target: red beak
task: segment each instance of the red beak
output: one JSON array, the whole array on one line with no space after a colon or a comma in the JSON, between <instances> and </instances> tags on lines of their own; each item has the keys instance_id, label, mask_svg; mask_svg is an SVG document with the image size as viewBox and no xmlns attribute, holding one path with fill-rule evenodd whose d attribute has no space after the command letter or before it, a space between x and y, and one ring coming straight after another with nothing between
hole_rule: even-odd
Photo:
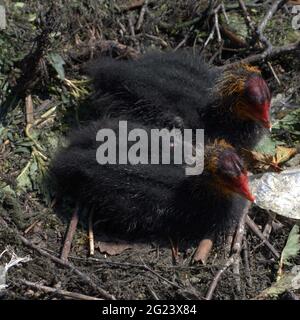
<instances>
[{"instance_id":1,"label":"red beak","mask_svg":"<svg viewBox=\"0 0 300 320\"><path fill-rule=\"evenodd\" d=\"M233 187L234 191L242 196L252 202L256 199L255 198L252 194L249 187L249 182L247 174L242 174L233 180Z\"/></svg>"},{"instance_id":2,"label":"red beak","mask_svg":"<svg viewBox=\"0 0 300 320\"><path fill-rule=\"evenodd\" d=\"M272 126L272 125L270 121L270 102L265 102L263 106L259 109L264 110L258 114L254 114L258 121L266 128L270 129Z\"/></svg>"}]
</instances>

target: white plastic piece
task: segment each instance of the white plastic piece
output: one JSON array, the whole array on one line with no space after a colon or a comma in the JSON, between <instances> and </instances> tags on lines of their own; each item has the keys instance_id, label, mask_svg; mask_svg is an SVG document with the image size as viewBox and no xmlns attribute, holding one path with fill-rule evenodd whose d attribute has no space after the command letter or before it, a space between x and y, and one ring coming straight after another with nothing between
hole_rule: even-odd
<instances>
[{"instance_id":1,"label":"white plastic piece","mask_svg":"<svg viewBox=\"0 0 300 320\"><path fill-rule=\"evenodd\" d=\"M300 169L294 169L292 170L286 170L280 173L265 173L260 178L252 179L250 183L252 192L256 198L255 203L258 206L266 210L270 210L280 215L293 219L300 219Z\"/></svg>"},{"instance_id":2,"label":"white plastic piece","mask_svg":"<svg viewBox=\"0 0 300 320\"><path fill-rule=\"evenodd\" d=\"M1 253L0 254L0 260L5 253L7 253L11 255L11 258L9 262L3 265L0 265L0 291L4 290L7 287L6 282L7 273L10 268L22 262L22 263L30 261L32 259L28 256L27 256L23 258L17 256L14 252L9 250L10 249L6 249Z\"/></svg>"}]
</instances>

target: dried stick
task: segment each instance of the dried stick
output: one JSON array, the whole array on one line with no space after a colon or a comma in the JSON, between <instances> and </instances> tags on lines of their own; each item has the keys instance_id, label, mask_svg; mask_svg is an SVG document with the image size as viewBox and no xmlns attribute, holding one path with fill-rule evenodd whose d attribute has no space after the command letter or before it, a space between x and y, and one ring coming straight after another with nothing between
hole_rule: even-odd
<instances>
[{"instance_id":1,"label":"dried stick","mask_svg":"<svg viewBox=\"0 0 300 320\"><path fill-rule=\"evenodd\" d=\"M182 287L176 284L176 283L171 281L157 273L157 272L153 270L148 266L145 263L141 257L140 259L143 264L144 269L147 271L148 271L153 274L160 279L164 281L174 287L178 289L179 289Z\"/></svg>"},{"instance_id":2,"label":"dried stick","mask_svg":"<svg viewBox=\"0 0 300 320\"><path fill-rule=\"evenodd\" d=\"M36 283L21 279L19 282L24 285L43 291L47 293L52 293L78 300L97 300L97 301L102 300L104 300L99 298L88 296L83 294L72 292L71 292L64 290L50 287L42 285Z\"/></svg>"},{"instance_id":3,"label":"dried stick","mask_svg":"<svg viewBox=\"0 0 300 320\"><path fill-rule=\"evenodd\" d=\"M93 227L93 211L92 209L89 215L89 242L90 256L93 256L95 252L94 238Z\"/></svg>"},{"instance_id":4,"label":"dried stick","mask_svg":"<svg viewBox=\"0 0 300 320\"><path fill-rule=\"evenodd\" d=\"M149 0L145 0L140 12L139 18L136 26L136 30L139 31L143 23L145 14L146 13Z\"/></svg>"},{"instance_id":5,"label":"dried stick","mask_svg":"<svg viewBox=\"0 0 300 320\"><path fill-rule=\"evenodd\" d=\"M247 277L247 281L249 286L252 287L253 281L252 283L252 278L250 270L249 256L249 252L248 245L246 238L244 238L243 245L243 249L242 251L244 264L245 268L245 272Z\"/></svg>"},{"instance_id":6,"label":"dried stick","mask_svg":"<svg viewBox=\"0 0 300 320\"><path fill-rule=\"evenodd\" d=\"M206 300L211 300L214 292L219 281L222 275L236 260L238 256L238 254L232 254L226 262L224 266L220 269L214 278L213 282L211 284L206 296Z\"/></svg>"},{"instance_id":7,"label":"dried stick","mask_svg":"<svg viewBox=\"0 0 300 320\"><path fill-rule=\"evenodd\" d=\"M252 33L256 32L255 31L255 27L250 15L245 4L243 0L238 0L240 6L243 12L243 15L247 26L248 26Z\"/></svg>"},{"instance_id":8,"label":"dried stick","mask_svg":"<svg viewBox=\"0 0 300 320\"><path fill-rule=\"evenodd\" d=\"M266 224L262 233L263 233L264 237L267 239L269 239L269 237L272 231L272 225L274 220L274 216L272 216L270 215Z\"/></svg>"},{"instance_id":9,"label":"dried stick","mask_svg":"<svg viewBox=\"0 0 300 320\"><path fill-rule=\"evenodd\" d=\"M79 218L79 208L77 204L76 207L72 216L68 229L66 237L64 243L60 258L64 261L67 261L70 251L73 238L76 231L77 226Z\"/></svg>"},{"instance_id":10,"label":"dried stick","mask_svg":"<svg viewBox=\"0 0 300 320\"><path fill-rule=\"evenodd\" d=\"M259 39L266 47L266 51L270 51L272 50L272 46L271 42L267 39L263 32L266 26L269 21L273 16L278 9L278 8L287 3L288 0L276 0L271 7L267 12L265 16L260 24L257 28L256 33Z\"/></svg>"},{"instance_id":11,"label":"dried stick","mask_svg":"<svg viewBox=\"0 0 300 320\"><path fill-rule=\"evenodd\" d=\"M166 41L161 38L160 37L145 33L144 36L152 40L159 42L161 46L165 48L169 47L169 45Z\"/></svg>"},{"instance_id":12,"label":"dried stick","mask_svg":"<svg viewBox=\"0 0 300 320\"><path fill-rule=\"evenodd\" d=\"M267 12L265 16L260 24L257 29L257 33L260 34L262 34L266 26L269 21L273 16L278 9L282 6L288 2L288 0L276 0L278 1L274 1L273 5L271 7Z\"/></svg>"},{"instance_id":13,"label":"dried stick","mask_svg":"<svg viewBox=\"0 0 300 320\"><path fill-rule=\"evenodd\" d=\"M158 296L155 291L154 291L150 285L146 284L147 287L149 291L154 299L155 300L160 300Z\"/></svg>"},{"instance_id":14,"label":"dried stick","mask_svg":"<svg viewBox=\"0 0 300 320\"><path fill-rule=\"evenodd\" d=\"M246 223L249 228L257 235L270 250L277 259L278 257L279 259L280 255L279 253L263 234L259 229L253 220L248 216L246 218Z\"/></svg>"},{"instance_id":15,"label":"dried stick","mask_svg":"<svg viewBox=\"0 0 300 320\"><path fill-rule=\"evenodd\" d=\"M224 66L220 67L221 70L225 70L233 67L238 65L242 63L252 63L263 60L272 58L282 54L284 54L298 50L300 50L300 41L295 43L294 43L283 46L274 47L273 46L271 50L266 50L261 53L252 55L246 58L239 61L233 63L225 64Z\"/></svg>"},{"instance_id":16,"label":"dried stick","mask_svg":"<svg viewBox=\"0 0 300 320\"><path fill-rule=\"evenodd\" d=\"M219 25L218 16L219 10L222 8L221 5L219 5L213 10L214 20L214 24L212 29L208 37L203 46L202 50L204 50L210 41L213 39L215 32L217 32L217 37L219 44L221 41L221 37Z\"/></svg>"},{"instance_id":17,"label":"dried stick","mask_svg":"<svg viewBox=\"0 0 300 320\"><path fill-rule=\"evenodd\" d=\"M248 12L243 0L239 0L240 7L242 8L244 15L245 20L247 25L250 29L252 33L254 36L254 41L256 41L255 36L255 35L257 32L257 30L256 30L253 22L249 13ZM281 84L280 80L278 77L271 63L268 61L267 63L275 79L280 86ZM264 43L267 44L268 48L267 50L271 50L269 48L271 44L272 43L266 42ZM262 42L260 42L259 45L260 48L262 48ZM262 31L260 31L260 36L262 33Z\"/></svg>"},{"instance_id":18,"label":"dried stick","mask_svg":"<svg viewBox=\"0 0 300 320\"><path fill-rule=\"evenodd\" d=\"M25 105L26 121L27 125L32 125L34 123L33 110L33 106L32 97L33 96L29 95L25 98Z\"/></svg>"},{"instance_id":19,"label":"dried stick","mask_svg":"<svg viewBox=\"0 0 300 320\"><path fill-rule=\"evenodd\" d=\"M187 41L190 35L190 32L188 32L185 36L183 40L175 47L173 51L175 52L176 51L182 47Z\"/></svg>"},{"instance_id":20,"label":"dried stick","mask_svg":"<svg viewBox=\"0 0 300 320\"><path fill-rule=\"evenodd\" d=\"M179 252L178 244L178 240L176 237L174 242L173 240L170 236L168 237L170 242L172 255L172 259L174 264L176 264L178 260Z\"/></svg>"},{"instance_id":21,"label":"dried stick","mask_svg":"<svg viewBox=\"0 0 300 320\"><path fill-rule=\"evenodd\" d=\"M240 269L240 254L234 262L233 265L233 272L236 283L236 288L238 293L241 293L241 286Z\"/></svg>"},{"instance_id":22,"label":"dried stick","mask_svg":"<svg viewBox=\"0 0 300 320\"><path fill-rule=\"evenodd\" d=\"M234 243L232 247L233 254L229 257L225 263L225 265L219 270L211 284L208 291L206 295L206 300L211 300L214 292L221 277L224 272L239 259L242 246L243 236L244 238L245 226L246 217L248 214L249 210L251 206L251 202L247 202L247 203L243 211L237 228L236 235L234 239Z\"/></svg>"},{"instance_id":23,"label":"dried stick","mask_svg":"<svg viewBox=\"0 0 300 320\"><path fill-rule=\"evenodd\" d=\"M133 19L134 19L133 15L130 13L128 17L128 22L131 35L131 37L136 46L138 51L140 52L141 51L140 49L140 45L138 40L137 39L135 31Z\"/></svg>"},{"instance_id":24,"label":"dried stick","mask_svg":"<svg viewBox=\"0 0 300 320\"><path fill-rule=\"evenodd\" d=\"M97 292L105 299L111 300L115 300L115 297L94 283L94 281L87 275L82 272L73 265L70 263L66 261L64 261L50 254L44 250L33 244L28 240L24 237L22 235L18 234L18 236L24 245L25 245L36 251L42 255L48 258L54 262L61 265L61 266L66 267L72 271L77 275L85 282L87 283Z\"/></svg>"}]
</instances>

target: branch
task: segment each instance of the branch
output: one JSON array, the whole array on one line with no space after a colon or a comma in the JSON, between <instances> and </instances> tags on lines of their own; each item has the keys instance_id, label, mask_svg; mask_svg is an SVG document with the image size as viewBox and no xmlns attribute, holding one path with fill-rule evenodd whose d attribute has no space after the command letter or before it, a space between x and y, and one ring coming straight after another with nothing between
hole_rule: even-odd
<instances>
[{"instance_id":1,"label":"branch","mask_svg":"<svg viewBox=\"0 0 300 320\"><path fill-rule=\"evenodd\" d=\"M67 297L78 300L97 300L97 301L102 300L104 300L99 298L88 296L83 294L72 292L66 291L61 289L49 287L25 280L21 279L20 282L20 283L29 287L35 288L35 289L43 291L47 293L52 293L66 297Z\"/></svg>"},{"instance_id":2,"label":"branch","mask_svg":"<svg viewBox=\"0 0 300 320\"><path fill-rule=\"evenodd\" d=\"M60 259L66 262L68 259L69 254L70 252L72 241L74 237L78 223L79 219L79 208L78 204L77 204L71 219L66 236L61 254Z\"/></svg>"},{"instance_id":3,"label":"branch","mask_svg":"<svg viewBox=\"0 0 300 320\"><path fill-rule=\"evenodd\" d=\"M116 300L114 296L110 294L103 289L96 285L92 279L87 275L82 272L69 262L66 262L50 254L44 250L33 244L28 240L24 237L22 235L18 234L18 236L23 244L29 247L58 264L69 269L79 276L83 281L87 283L97 292L99 292L104 299L112 300Z\"/></svg>"},{"instance_id":4,"label":"branch","mask_svg":"<svg viewBox=\"0 0 300 320\"><path fill-rule=\"evenodd\" d=\"M239 61L232 63L227 64L219 68L222 70L228 69L233 67L242 63L251 63L259 61L264 61L262 60L273 58L277 56L285 53L289 53L298 50L300 50L300 41L295 43L294 43L283 46L277 47L272 47L271 50L266 50L261 53L252 55Z\"/></svg>"},{"instance_id":5,"label":"branch","mask_svg":"<svg viewBox=\"0 0 300 320\"><path fill-rule=\"evenodd\" d=\"M237 227L236 234L232 248L233 253L226 261L224 266L219 270L211 284L208 291L206 295L206 300L211 300L214 292L220 279L222 275L228 268L239 260L243 242L245 231L245 224L246 218L251 207L251 202L248 202L243 210L239 223Z\"/></svg>"},{"instance_id":6,"label":"branch","mask_svg":"<svg viewBox=\"0 0 300 320\"><path fill-rule=\"evenodd\" d=\"M266 26L269 21L273 16L278 9L282 6L288 2L288 0L276 0L271 7L267 12L265 16L260 24L257 28L257 32L258 34L262 34Z\"/></svg>"},{"instance_id":7,"label":"branch","mask_svg":"<svg viewBox=\"0 0 300 320\"><path fill-rule=\"evenodd\" d=\"M263 241L263 244L265 244L276 258L280 258L280 254L268 240L259 229L253 220L248 216L246 218L246 223L249 228Z\"/></svg>"},{"instance_id":8,"label":"branch","mask_svg":"<svg viewBox=\"0 0 300 320\"><path fill-rule=\"evenodd\" d=\"M273 16L278 9L283 5L289 1L287 0L276 0L271 7L267 12L265 16L257 28L256 33L259 39L266 47L267 48L266 51L271 51L272 49L272 45L271 43L266 37L263 33L264 30L266 26L269 21Z\"/></svg>"}]
</instances>

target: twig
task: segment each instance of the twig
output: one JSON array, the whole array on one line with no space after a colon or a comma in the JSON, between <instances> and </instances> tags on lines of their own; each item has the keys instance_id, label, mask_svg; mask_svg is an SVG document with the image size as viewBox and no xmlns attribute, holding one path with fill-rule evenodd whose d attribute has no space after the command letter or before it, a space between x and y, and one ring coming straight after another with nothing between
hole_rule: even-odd
<instances>
[{"instance_id":1,"label":"twig","mask_svg":"<svg viewBox=\"0 0 300 320\"><path fill-rule=\"evenodd\" d=\"M236 233L233 246L232 247L232 251L233 253L237 253L241 251L242 247L243 239L245 231L245 226L246 218L248 214L251 204L249 201L243 211L243 213L240 219Z\"/></svg>"},{"instance_id":2,"label":"twig","mask_svg":"<svg viewBox=\"0 0 300 320\"><path fill-rule=\"evenodd\" d=\"M149 291L155 300L160 300L156 293L148 283L147 285L146 285Z\"/></svg>"},{"instance_id":3,"label":"twig","mask_svg":"<svg viewBox=\"0 0 300 320\"><path fill-rule=\"evenodd\" d=\"M269 215L268 221L267 222L262 233L263 233L264 237L267 239L269 239L270 233L271 235L273 220L274 222L274 217L273 215Z\"/></svg>"},{"instance_id":4,"label":"twig","mask_svg":"<svg viewBox=\"0 0 300 320\"><path fill-rule=\"evenodd\" d=\"M229 257L231 253L232 249L233 241L234 237L234 233L233 232L229 234L228 234L225 241L225 250L224 248L225 253L225 257Z\"/></svg>"},{"instance_id":5,"label":"twig","mask_svg":"<svg viewBox=\"0 0 300 320\"><path fill-rule=\"evenodd\" d=\"M260 34L262 34L267 24L272 17L279 8L288 2L288 0L276 0L271 7L267 12L265 16L260 24L257 29L257 33Z\"/></svg>"},{"instance_id":6,"label":"twig","mask_svg":"<svg viewBox=\"0 0 300 320\"><path fill-rule=\"evenodd\" d=\"M38 224L40 220L36 220L35 222L31 224L28 228L25 229L24 233L25 235L33 229L37 224L37 222Z\"/></svg>"},{"instance_id":7,"label":"twig","mask_svg":"<svg viewBox=\"0 0 300 320\"><path fill-rule=\"evenodd\" d=\"M300 50L300 41L298 42L283 46L273 47L270 51L266 50L261 53L253 55L239 61L232 63L226 64L223 66L219 68L223 70L231 68L238 65L242 63L251 63L264 60L267 59L273 58L279 55L286 53L292 52L298 50Z\"/></svg>"},{"instance_id":8,"label":"twig","mask_svg":"<svg viewBox=\"0 0 300 320\"><path fill-rule=\"evenodd\" d=\"M133 20L133 15L130 13L128 17L128 22L131 35L132 38L139 52L141 51L140 48L139 42L136 37L134 25Z\"/></svg>"},{"instance_id":9,"label":"twig","mask_svg":"<svg viewBox=\"0 0 300 320\"><path fill-rule=\"evenodd\" d=\"M239 0L240 5L243 11L245 20L253 35L255 36L255 33L259 32L257 33L260 35L262 34L262 30L259 30L260 27L256 28L258 29L256 30L253 22L248 12L243 0ZM271 63L268 61L267 63L275 79L280 86L281 84L280 80L278 77ZM264 43L268 45L267 50L271 51L271 48L269 48L271 44L268 42L266 42ZM262 49L262 42L258 44ZM253 37L254 39L255 42L255 37Z\"/></svg>"},{"instance_id":10,"label":"twig","mask_svg":"<svg viewBox=\"0 0 300 320\"><path fill-rule=\"evenodd\" d=\"M188 39L190 35L190 32L188 32L185 36L183 40L177 45L173 51L175 52L176 51L184 45L185 45L185 44Z\"/></svg>"},{"instance_id":11,"label":"twig","mask_svg":"<svg viewBox=\"0 0 300 320\"><path fill-rule=\"evenodd\" d=\"M141 257L140 259L143 264L145 270L148 271L153 274L160 279L164 281L174 287L178 289L179 289L182 287L164 277L159 274L153 270L148 266L145 263L142 259Z\"/></svg>"},{"instance_id":12,"label":"twig","mask_svg":"<svg viewBox=\"0 0 300 320\"><path fill-rule=\"evenodd\" d=\"M241 286L240 269L240 254L234 262L233 265L233 272L236 283L236 288L238 293L241 293Z\"/></svg>"},{"instance_id":13,"label":"twig","mask_svg":"<svg viewBox=\"0 0 300 320\"><path fill-rule=\"evenodd\" d=\"M239 2L239 4L243 12L243 15L247 26L248 26L252 33L256 32L255 31L255 27L250 15L245 4L243 0L238 0Z\"/></svg>"},{"instance_id":14,"label":"twig","mask_svg":"<svg viewBox=\"0 0 300 320\"><path fill-rule=\"evenodd\" d=\"M279 252L274 248L274 247L262 233L257 226L253 220L248 216L246 218L246 223L249 228L257 235L270 250L276 258L279 258L280 256Z\"/></svg>"},{"instance_id":15,"label":"twig","mask_svg":"<svg viewBox=\"0 0 300 320\"><path fill-rule=\"evenodd\" d=\"M24 245L25 245L36 251L42 255L50 259L54 262L61 265L61 266L66 267L76 274L78 276L85 282L87 283L97 292L105 299L111 300L115 300L115 297L94 283L94 281L87 275L82 272L73 265L70 263L66 261L64 261L50 254L32 243L20 234L17 234L20 239Z\"/></svg>"},{"instance_id":16,"label":"twig","mask_svg":"<svg viewBox=\"0 0 300 320\"><path fill-rule=\"evenodd\" d=\"M78 293L66 291L61 289L49 287L25 280L22 279L18 281L20 282L20 283L29 287L35 288L35 289L43 291L47 293L52 293L78 300L98 300L96 301L103 300L103 299L98 298Z\"/></svg>"},{"instance_id":17,"label":"twig","mask_svg":"<svg viewBox=\"0 0 300 320\"><path fill-rule=\"evenodd\" d=\"M139 18L136 26L136 30L139 31L143 23L145 14L146 13L149 0L145 0L140 12Z\"/></svg>"},{"instance_id":18,"label":"twig","mask_svg":"<svg viewBox=\"0 0 300 320\"><path fill-rule=\"evenodd\" d=\"M220 8L221 10L221 6L220 4L213 10L214 20L214 24L212 29L208 37L203 46L202 50L204 50L210 41L211 40L213 39L215 32L217 32L217 37L219 44L221 41L221 37L219 25L218 19L218 15Z\"/></svg>"},{"instance_id":19,"label":"twig","mask_svg":"<svg viewBox=\"0 0 300 320\"><path fill-rule=\"evenodd\" d=\"M68 229L64 243L60 258L64 261L67 261L70 251L73 238L76 231L77 226L79 218L79 209L78 205L77 205L72 216Z\"/></svg>"},{"instance_id":20,"label":"twig","mask_svg":"<svg viewBox=\"0 0 300 320\"><path fill-rule=\"evenodd\" d=\"M267 62L268 65L274 77L278 84L279 85L281 85L281 82L276 73L271 63L269 62Z\"/></svg>"},{"instance_id":21,"label":"twig","mask_svg":"<svg viewBox=\"0 0 300 320\"><path fill-rule=\"evenodd\" d=\"M33 110L33 106L32 97L33 96L29 95L25 98L26 120L27 125L32 125L34 123Z\"/></svg>"},{"instance_id":22,"label":"twig","mask_svg":"<svg viewBox=\"0 0 300 320\"><path fill-rule=\"evenodd\" d=\"M211 40L213 39L216 27L214 23L214 25L211 31L211 32L208 37L204 44L203 48L204 50L210 41Z\"/></svg>"},{"instance_id":23,"label":"twig","mask_svg":"<svg viewBox=\"0 0 300 320\"><path fill-rule=\"evenodd\" d=\"M174 239L176 240L174 242L173 240L170 236L168 237L170 242L172 255L173 263L176 264L178 260L179 252L178 243L178 239Z\"/></svg>"},{"instance_id":24,"label":"twig","mask_svg":"<svg viewBox=\"0 0 300 320\"><path fill-rule=\"evenodd\" d=\"M244 235L245 229L245 225L246 217L252 204L248 201L242 213L237 229L236 234L232 248L233 254L229 257L225 263L225 264L218 272L214 278L213 282L212 282L206 295L206 300L211 300L214 292L221 277L224 272L239 259L241 250L242 248L242 243Z\"/></svg>"},{"instance_id":25,"label":"twig","mask_svg":"<svg viewBox=\"0 0 300 320\"><path fill-rule=\"evenodd\" d=\"M156 41L160 43L162 47L166 48L170 46L169 45L166 41L161 38L160 37L145 33L144 36L152 40Z\"/></svg>"},{"instance_id":26,"label":"twig","mask_svg":"<svg viewBox=\"0 0 300 320\"><path fill-rule=\"evenodd\" d=\"M263 32L267 24L272 17L279 8L280 7L285 4L286 4L288 0L276 0L271 7L267 12L263 19L257 28L256 33L260 41L265 45L266 49L266 51L271 51L272 49L272 45L268 39L266 37Z\"/></svg>"},{"instance_id":27,"label":"twig","mask_svg":"<svg viewBox=\"0 0 300 320\"><path fill-rule=\"evenodd\" d=\"M253 38L255 43L255 34L258 34L261 38L263 29L261 29L261 25L256 29L249 13L248 12L243 0L239 0L240 7L242 8L244 15L245 20L252 33L254 36ZM267 63L275 79L280 86L281 84L281 83L271 63L268 61ZM264 42L261 42L259 44L260 48L262 48L262 43L264 43L266 46L267 44L267 51L268 51L272 50L270 42L266 41L265 37L263 35L263 38Z\"/></svg>"},{"instance_id":28,"label":"twig","mask_svg":"<svg viewBox=\"0 0 300 320\"><path fill-rule=\"evenodd\" d=\"M213 282L211 284L206 296L206 300L211 300L214 292L219 281L223 273L234 263L238 256L238 254L232 254L226 262L224 266L220 269L214 278Z\"/></svg>"},{"instance_id":29,"label":"twig","mask_svg":"<svg viewBox=\"0 0 300 320\"><path fill-rule=\"evenodd\" d=\"M214 12L214 18L216 29L217 35L217 39L219 43L220 43L222 39L221 36L219 24L218 12L221 7L221 5L219 9L218 7Z\"/></svg>"},{"instance_id":30,"label":"twig","mask_svg":"<svg viewBox=\"0 0 300 320\"><path fill-rule=\"evenodd\" d=\"M248 239L244 238L243 245L243 249L242 251L244 263L246 276L247 276L247 281L249 286L252 287L252 278L250 270L249 257L249 253L247 240Z\"/></svg>"},{"instance_id":31,"label":"twig","mask_svg":"<svg viewBox=\"0 0 300 320\"><path fill-rule=\"evenodd\" d=\"M229 21L225 6L223 2L222 1L221 6L222 12L224 16L227 23L228 25L229 23Z\"/></svg>"},{"instance_id":32,"label":"twig","mask_svg":"<svg viewBox=\"0 0 300 320\"><path fill-rule=\"evenodd\" d=\"M90 256L93 256L95 252L94 247L95 249L94 241L93 224L93 210L91 210L89 216L89 242Z\"/></svg>"}]
</instances>

